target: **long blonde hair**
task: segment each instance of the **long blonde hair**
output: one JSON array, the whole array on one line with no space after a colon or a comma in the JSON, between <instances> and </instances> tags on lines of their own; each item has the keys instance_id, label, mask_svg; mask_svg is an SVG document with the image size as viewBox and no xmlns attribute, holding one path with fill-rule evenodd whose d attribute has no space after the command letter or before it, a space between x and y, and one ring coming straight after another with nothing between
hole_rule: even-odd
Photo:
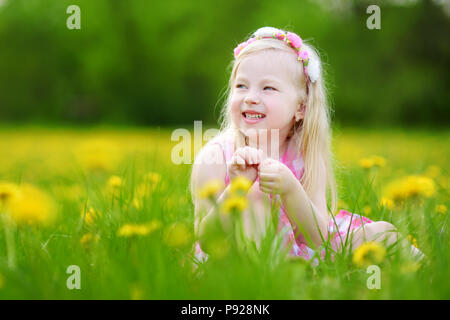
<instances>
[{"instance_id":1,"label":"long blonde hair","mask_svg":"<svg viewBox=\"0 0 450 320\"><path fill-rule=\"evenodd\" d=\"M297 67L294 71L299 96L306 104L304 119L300 120L293 126L290 136L294 139L298 155L302 152L304 163L304 173L300 180L306 192L310 198L314 195L324 174L326 182L326 190L330 192L331 212L335 212L337 208L337 190L333 167L334 160L331 150L330 108L327 99L321 61L317 52L311 45L303 41L302 48L306 46L310 59L315 59L319 63L320 73L318 78L313 84L311 81L307 82L303 70L302 62L297 63ZM231 121L230 104L238 68L243 59L253 54L266 50L280 50L285 52L294 53L293 49L285 41L269 38L263 38L246 45L232 63L232 69L226 93L227 97L219 119L221 125L218 135L226 133L231 131L235 133L235 137L239 137L238 130ZM238 147L242 144L240 139L236 139L235 146ZM192 191L192 180L191 176L191 193Z\"/></svg>"}]
</instances>

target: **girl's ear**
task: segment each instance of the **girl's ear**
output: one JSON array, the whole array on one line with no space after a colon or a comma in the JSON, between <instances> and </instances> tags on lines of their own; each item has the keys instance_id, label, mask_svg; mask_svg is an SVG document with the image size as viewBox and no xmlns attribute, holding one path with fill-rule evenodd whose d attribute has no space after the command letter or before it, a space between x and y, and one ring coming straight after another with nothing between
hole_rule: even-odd
<instances>
[{"instance_id":1,"label":"girl's ear","mask_svg":"<svg viewBox=\"0 0 450 320\"><path fill-rule=\"evenodd\" d=\"M297 110L295 114L295 121L297 122L302 119L304 118L305 110L306 107L305 104L301 103L300 102Z\"/></svg>"}]
</instances>

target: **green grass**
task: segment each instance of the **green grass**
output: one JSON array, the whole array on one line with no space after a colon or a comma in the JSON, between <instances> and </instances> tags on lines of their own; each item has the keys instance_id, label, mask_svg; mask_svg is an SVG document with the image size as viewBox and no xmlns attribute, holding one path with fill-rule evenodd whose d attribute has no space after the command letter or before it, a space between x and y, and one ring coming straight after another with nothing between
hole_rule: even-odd
<instances>
[{"instance_id":1,"label":"green grass","mask_svg":"<svg viewBox=\"0 0 450 320\"><path fill-rule=\"evenodd\" d=\"M444 205L450 209L448 168L450 163L449 132L343 130L335 134L333 148L336 154L340 204L339 208L363 215L375 221L382 220L393 223L404 236L410 235L417 240L418 246L428 259L417 271L405 270L411 259L400 250L388 249L388 256L381 264L381 290L369 290L365 284L370 274L352 264L350 255L337 255L335 262L327 260L315 267L300 259L286 259L281 252L270 250L275 234L270 233L260 255L253 250L236 252L232 250L223 258L211 258L207 263L196 266L188 254L192 256L193 232L193 208L189 192L190 165L175 165L170 161L171 149L176 143L170 141L170 130L120 129L52 129L24 128L20 130L0 129L0 180L21 185L29 183L48 193L57 206L57 218L51 225L0 225L0 299L128 299L132 298L157 299L450 299L448 213L436 213L436 205ZM394 179L413 174L429 176L437 186L431 197L413 199L391 210L379 204L386 185ZM129 237L118 236L119 229L126 224L143 224L151 221L161 221L161 227L145 235ZM70 265L80 266L81 290L69 290L65 284L70 275L65 272ZM387 159L384 167L367 170L358 166L359 159L377 154ZM142 196L139 192L148 172L157 172L162 180ZM107 181L114 175L122 178L122 185L111 192ZM83 214L91 207L100 213L88 224ZM84 246L80 241L85 234L91 234L93 240ZM166 239L179 239L178 245ZM139 198L138 207L132 201ZM9 261L13 255L14 265Z\"/></svg>"}]
</instances>

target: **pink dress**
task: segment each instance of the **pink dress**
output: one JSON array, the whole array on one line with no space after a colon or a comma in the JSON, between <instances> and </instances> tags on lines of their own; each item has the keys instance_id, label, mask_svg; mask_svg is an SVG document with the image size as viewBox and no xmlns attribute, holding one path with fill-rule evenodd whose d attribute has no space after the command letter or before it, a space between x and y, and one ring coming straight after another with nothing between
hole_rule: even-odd
<instances>
[{"instance_id":1,"label":"pink dress","mask_svg":"<svg viewBox=\"0 0 450 320\"><path fill-rule=\"evenodd\" d=\"M373 221L360 215L344 210L340 210L338 214L331 219L328 228L328 234L323 237L330 240L331 249L336 253L341 246L341 243L345 243L347 234L358 228L363 224L373 223ZM282 246L289 248L289 255L303 258L309 260L317 256L316 251L309 247L304 242L304 237L297 232L297 227L293 227L287 215L285 208L281 205L279 212L279 219L277 231L282 235ZM279 160L289 168L299 180L303 176L304 168L302 154L299 157L290 143L288 149ZM209 143L221 145L227 165L231 159L234 152L234 143L233 138L224 134L220 134L210 141ZM204 262L208 259L208 255L202 250L198 242L195 245L195 257L200 262ZM323 260L325 253L325 249L323 245L317 249L320 256ZM224 181L226 186L231 182L227 173ZM318 263L317 258L314 263ZM294 234L298 234L297 238ZM347 238L350 239L350 234Z\"/></svg>"}]
</instances>

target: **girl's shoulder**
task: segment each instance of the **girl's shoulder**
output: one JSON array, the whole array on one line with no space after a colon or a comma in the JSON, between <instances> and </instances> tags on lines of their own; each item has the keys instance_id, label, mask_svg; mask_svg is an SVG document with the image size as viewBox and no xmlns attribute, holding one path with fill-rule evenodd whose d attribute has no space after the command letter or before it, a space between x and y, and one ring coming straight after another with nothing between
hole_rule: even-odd
<instances>
[{"instance_id":1,"label":"girl's shoulder","mask_svg":"<svg viewBox=\"0 0 450 320\"><path fill-rule=\"evenodd\" d=\"M229 132L221 132L206 143L196 156L195 158L193 172L194 170L196 183L200 186L210 180L217 179L224 181L226 181L227 175L227 164L232 155L232 153L233 139Z\"/></svg>"},{"instance_id":2,"label":"girl's shoulder","mask_svg":"<svg viewBox=\"0 0 450 320\"><path fill-rule=\"evenodd\" d=\"M222 154L225 162L228 162L231 158L233 154L234 150L234 134L231 130L227 130L229 131L220 132L213 138L206 143L204 147L210 150L212 149Z\"/></svg>"}]
</instances>

